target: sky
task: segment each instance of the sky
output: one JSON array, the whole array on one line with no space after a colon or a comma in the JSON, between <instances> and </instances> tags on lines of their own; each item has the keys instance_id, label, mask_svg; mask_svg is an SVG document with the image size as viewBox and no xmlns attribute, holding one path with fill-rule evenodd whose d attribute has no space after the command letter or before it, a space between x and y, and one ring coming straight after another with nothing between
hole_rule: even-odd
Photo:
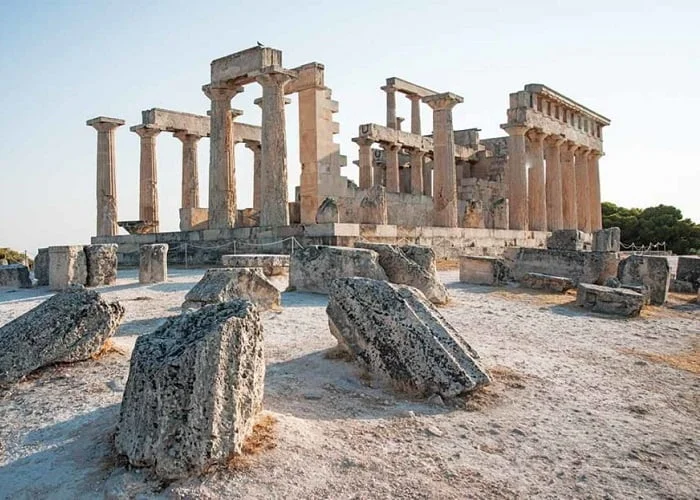
<instances>
[{"instance_id":1,"label":"sky","mask_svg":"<svg viewBox=\"0 0 700 500\"><path fill-rule=\"evenodd\" d=\"M325 64L326 84L340 103L338 143L349 161L342 174L356 180L358 148L352 141L361 123L385 123L385 95L380 89L387 77L396 76L438 91L451 91L465 98L453 111L455 129L479 127L483 138L505 135L498 125L505 122L509 94L529 83L542 83L611 119L611 125L603 130L605 155L600 161L602 199L628 208L669 204L680 208L685 216L700 222L700 134L697 128L700 104L700 1L614 0L444 1L245 1L90 1L4 0L0 10L0 245L35 254L38 247L87 243L95 233L96 202L95 195L96 132L84 122L101 115L125 119L127 124L116 131L117 194L119 220L138 220L139 137L127 128L141 122L141 111L155 107L205 114L210 104L200 89L209 79L209 61L254 46L257 41L283 51L283 64L289 68L313 61ZM164 131L157 139L161 231L178 230L181 174L181 142ZM296 98L286 107L290 196L299 181L298 123ZM238 208L252 207L252 153L242 145L236 147ZM260 110L252 101L262 93L258 84L250 84L231 104L245 112L238 120L260 125ZM199 145L200 197L204 207L207 201L208 139ZM429 108L422 106L423 133L429 133L432 124ZM398 115L410 118L410 101L398 98Z\"/></svg>"}]
</instances>

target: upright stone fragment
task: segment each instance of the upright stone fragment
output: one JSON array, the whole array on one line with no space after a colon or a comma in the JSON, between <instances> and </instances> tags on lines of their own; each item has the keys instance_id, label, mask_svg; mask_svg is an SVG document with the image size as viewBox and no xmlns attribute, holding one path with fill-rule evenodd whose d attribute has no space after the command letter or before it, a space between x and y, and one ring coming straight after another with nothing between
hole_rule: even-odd
<instances>
[{"instance_id":1,"label":"upright stone fragment","mask_svg":"<svg viewBox=\"0 0 700 500\"><path fill-rule=\"evenodd\" d=\"M32 282L30 276L28 267L20 264L8 264L0 266L0 287L23 288L32 288Z\"/></svg>"},{"instance_id":2,"label":"upright stone fragment","mask_svg":"<svg viewBox=\"0 0 700 500\"><path fill-rule=\"evenodd\" d=\"M140 245L139 282L145 284L163 282L167 280L167 262L168 244L153 244L149 245Z\"/></svg>"},{"instance_id":3,"label":"upright stone fragment","mask_svg":"<svg viewBox=\"0 0 700 500\"><path fill-rule=\"evenodd\" d=\"M676 275L677 280L689 283L693 288L694 291L700 289L700 256L679 256L678 261Z\"/></svg>"},{"instance_id":4,"label":"upright stone fragment","mask_svg":"<svg viewBox=\"0 0 700 500\"><path fill-rule=\"evenodd\" d=\"M261 310L280 308L280 292L265 276L261 268L227 268L209 269L198 283L187 293L182 309L196 308L211 304L216 304L237 299L247 300L253 303Z\"/></svg>"},{"instance_id":5,"label":"upright stone fragment","mask_svg":"<svg viewBox=\"0 0 700 500\"><path fill-rule=\"evenodd\" d=\"M39 248L34 260L34 275L37 280L37 286L49 286L49 248Z\"/></svg>"},{"instance_id":6,"label":"upright stone fragment","mask_svg":"<svg viewBox=\"0 0 700 500\"><path fill-rule=\"evenodd\" d=\"M575 251L582 251L584 248L584 234L580 231L573 229L564 229L562 230L556 230L552 231L546 242L548 249Z\"/></svg>"},{"instance_id":7,"label":"upright stone fragment","mask_svg":"<svg viewBox=\"0 0 700 500\"><path fill-rule=\"evenodd\" d=\"M0 328L0 385L14 382L41 367L61 362L73 362L87 359L98 352L108 338L115 333L124 315L124 309L118 302L108 303L95 291L88 291L81 287L68 289L58 293L28 312Z\"/></svg>"},{"instance_id":8,"label":"upright stone fragment","mask_svg":"<svg viewBox=\"0 0 700 500\"><path fill-rule=\"evenodd\" d=\"M86 256L87 274L86 286L91 287L106 285L112 285L116 283L117 271L117 244L97 244L83 247Z\"/></svg>"},{"instance_id":9,"label":"upright stone fragment","mask_svg":"<svg viewBox=\"0 0 700 500\"><path fill-rule=\"evenodd\" d=\"M386 196L386 192L383 186L376 185L367 190L365 197L361 200L360 207L360 224L376 224L380 225L387 224L388 220Z\"/></svg>"},{"instance_id":10,"label":"upright stone fragment","mask_svg":"<svg viewBox=\"0 0 700 500\"><path fill-rule=\"evenodd\" d=\"M597 230L593 232L592 247L592 251L603 252L620 252L620 227L612 227L605 229Z\"/></svg>"},{"instance_id":11,"label":"upright stone fragment","mask_svg":"<svg viewBox=\"0 0 700 500\"><path fill-rule=\"evenodd\" d=\"M339 216L338 207L336 201L332 198L326 197L319 207L315 219L317 224L332 223L339 223Z\"/></svg>"},{"instance_id":12,"label":"upright stone fragment","mask_svg":"<svg viewBox=\"0 0 700 500\"><path fill-rule=\"evenodd\" d=\"M331 333L338 339L339 346L364 362L372 373L389 380L399 387L415 391L425 396L436 393L443 397L454 397L473 390L490 382L489 376L479 362L477 353L460 338L456 331L437 311L422 293L411 287L363 278L335 279L331 284L327 311Z\"/></svg>"},{"instance_id":13,"label":"upright stone fragment","mask_svg":"<svg viewBox=\"0 0 700 500\"><path fill-rule=\"evenodd\" d=\"M49 247L49 287L53 290L61 290L73 285L85 285L87 278L87 267L85 253L82 245L74 245L70 246L59 246Z\"/></svg>"},{"instance_id":14,"label":"upright stone fragment","mask_svg":"<svg viewBox=\"0 0 700 500\"><path fill-rule=\"evenodd\" d=\"M618 278L623 285L643 285L647 287L649 291L649 297L651 305L662 305L666 302L670 285L671 275L668 260L664 257L633 255L621 261L618 267Z\"/></svg>"},{"instance_id":15,"label":"upright stone fragment","mask_svg":"<svg viewBox=\"0 0 700 500\"><path fill-rule=\"evenodd\" d=\"M117 451L126 456L131 465L153 467L160 478L169 480L203 473L213 465L226 463L232 455L241 453L244 441L251 433L255 419L262 407L265 366L263 351L263 330L257 310L249 301L235 300L205 307L197 311L170 318L153 333L138 338L132 354L129 375L124 394L115 441Z\"/></svg>"},{"instance_id":16,"label":"upright stone fragment","mask_svg":"<svg viewBox=\"0 0 700 500\"><path fill-rule=\"evenodd\" d=\"M618 315L629 317L634 316L638 316L644 304L645 300L643 295L634 291L623 288L612 288L598 285L579 283L577 290L577 295L576 304L594 312Z\"/></svg>"}]
</instances>

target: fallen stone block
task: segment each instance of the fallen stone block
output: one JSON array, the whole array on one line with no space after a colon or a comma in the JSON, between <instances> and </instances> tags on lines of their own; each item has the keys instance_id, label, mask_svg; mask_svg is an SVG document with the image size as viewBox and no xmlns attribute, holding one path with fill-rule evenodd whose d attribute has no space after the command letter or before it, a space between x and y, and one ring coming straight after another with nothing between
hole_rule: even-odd
<instances>
[{"instance_id":1,"label":"fallen stone block","mask_svg":"<svg viewBox=\"0 0 700 500\"><path fill-rule=\"evenodd\" d=\"M223 267L231 267L235 268L244 267L261 267L266 276L275 276L289 273L290 259L289 255L267 254L233 254L231 255L222 255L221 259Z\"/></svg>"},{"instance_id":2,"label":"fallen stone block","mask_svg":"<svg viewBox=\"0 0 700 500\"><path fill-rule=\"evenodd\" d=\"M564 229L566 230L558 230L552 231L551 235L547 238L546 243L547 249L574 251L582 251L584 248L584 233L578 230Z\"/></svg>"},{"instance_id":3,"label":"fallen stone block","mask_svg":"<svg viewBox=\"0 0 700 500\"><path fill-rule=\"evenodd\" d=\"M338 278L357 277L364 277L379 280L388 280L386 273L379 264L378 253L366 249L326 246L308 246L305 248L297 250L292 254L290 262L290 286L296 290L327 294L331 281Z\"/></svg>"},{"instance_id":4,"label":"fallen stone block","mask_svg":"<svg viewBox=\"0 0 700 500\"><path fill-rule=\"evenodd\" d=\"M459 281L464 283L480 285L498 286L506 283L510 278L510 272L503 259L495 257L483 256L460 256Z\"/></svg>"},{"instance_id":5,"label":"fallen stone block","mask_svg":"<svg viewBox=\"0 0 700 500\"><path fill-rule=\"evenodd\" d=\"M61 362L73 362L87 359L99 352L105 341L115 333L124 315L124 309L118 302L108 303L97 292L86 290L80 287L59 292L33 309L15 319L0 329L0 385L14 382L42 367Z\"/></svg>"},{"instance_id":6,"label":"fallen stone block","mask_svg":"<svg viewBox=\"0 0 700 500\"><path fill-rule=\"evenodd\" d=\"M623 288L612 288L598 285L579 283L577 290L577 295L576 304L594 312L624 316L629 317L638 316L644 304L644 296L634 291Z\"/></svg>"},{"instance_id":7,"label":"fallen stone block","mask_svg":"<svg viewBox=\"0 0 700 500\"><path fill-rule=\"evenodd\" d=\"M330 286L329 303L326 310L329 320L330 331L337 339L340 347L364 363L371 373L390 381L397 387L416 392L426 397L435 394L449 398L469 392L491 382L488 374L480 364L476 352L460 338L456 331L440 314L421 292L412 287L364 278L335 279Z\"/></svg>"},{"instance_id":8,"label":"fallen stone block","mask_svg":"<svg viewBox=\"0 0 700 500\"><path fill-rule=\"evenodd\" d=\"M406 255L401 248L392 245L363 242L356 242L354 247L367 249L377 252L380 266L384 269L389 281L396 284L408 285L419 289L433 304L446 304L449 300L448 292L438 277L433 258L433 267L425 268Z\"/></svg>"},{"instance_id":9,"label":"fallen stone block","mask_svg":"<svg viewBox=\"0 0 700 500\"><path fill-rule=\"evenodd\" d=\"M0 266L0 287L23 288L32 288L32 283L28 267L20 264L8 264Z\"/></svg>"},{"instance_id":10,"label":"fallen stone block","mask_svg":"<svg viewBox=\"0 0 700 500\"><path fill-rule=\"evenodd\" d=\"M157 476L168 480L205 473L212 465L226 463L233 455L241 453L243 444L251 432L256 418L262 408L265 367L263 351L263 328L256 308L249 301L236 300L201 308L197 311L170 318L153 333L138 337L133 351L115 441L117 452L126 456L131 465L139 467L154 467Z\"/></svg>"},{"instance_id":11,"label":"fallen stone block","mask_svg":"<svg viewBox=\"0 0 700 500\"><path fill-rule=\"evenodd\" d=\"M682 281L691 283L696 291L700 289L700 256L679 256L678 261L676 275L676 279Z\"/></svg>"},{"instance_id":12,"label":"fallen stone block","mask_svg":"<svg viewBox=\"0 0 700 500\"><path fill-rule=\"evenodd\" d=\"M620 252L620 227L611 227L611 228L594 231L592 237L592 250L599 252Z\"/></svg>"},{"instance_id":13,"label":"fallen stone block","mask_svg":"<svg viewBox=\"0 0 700 500\"><path fill-rule=\"evenodd\" d=\"M140 253L139 268L139 282L144 284L164 282L167 278L167 262L168 244L149 244L139 246Z\"/></svg>"},{"instance_id":14,"label":"fallen stone block","mask_svg":"<svg viewBox=\"0 0 700 500\"><path fill-rule=\"evenodd\" d=\"M553 292L562 293L574 288L576 287L572 279L568 278L538 273L527 273L520 281L521 286L531 289L543 290Z\"/></svg>"},{"instance_id":15,"label":"fallen stone block","mask_svg":"<svg viewBox=\"0 0 700 500\"><path fill-rule=\"evenodd\" d=\"M87 278L87 265L84 250L82 245L72 245L68 246L55 246L49 247L49 287L53 290L62 290L74 285L85 285Z\"/></svg>"},{"instance_id":16,"label":"fallen stone block","mask_svg":"<svg viewBox=\"0 0 700 500\"><path fill-rule=\"evenodd\" d=\"M86 286L91 287L106 285L112 285L116 283L117 273L117 244L97 244L84 247L87 271Z\"/></svg>"},{"instance_id":17,"label":"fallen stone block","mask_svg":"<svg viewBox=\"0 0 700 500\"><path fill-rule=\"evenodd\" d=\"M617 276L619 254L615 252L588 252L532 248L521 247L509 253L511 257L509 264L514 279L519 282L526 273L540 273L570 278L576 283L588 283L603 284L607 278Z\"/></svg>"},{"instance_id":18,"label":"fallen stone block","mask_svg":"<svg viewBox=\"0 0 700 500\"><path fill-rule=\"evenodd\" d=\"M685 294L695 294L695 284L688 281L684 281L676 279L671 279L669 289L670 292Z\"/></svg>"},{"instance_id":19,"label":"fallen stone block","mask_svg":"<svg viewBox=\"0 0 700 500\"><path fill-rule=\"evenodd\" d=\"M34 275L37 280L37 286L49 286L49 248L39 248L37 254L34 260Z\"/></svg>"},{"instance_id":20,"label":"fallen stone block","mask_svg":"<svg viewBox=\"0 0 700 500\"><path fill-rule=\"evenodd\" d=\"M221 303L237 299L247 300L256 305L259 309L266 310L280 307L280 292L266 277L261 268L218 268L208 270L197 284L187 293L182 308L184 309L201 307L205 305Z\"/></svg>"},{"instance_id":21,"label":"fallen stone block","mask_svg":"<svg viewBox=\"0 0 700 500\"><path fill-rule=\"evenodd\" d=\"M333 223L339 223L339 215L338 206L335 200L327 197L323 201L319 207L316 214L315 218L316 224Z\"/></svg>"},{"instance_id":22,"label":"fallen stone block","mask_svg":"<svg viewBox=\"0 0 700 500\"><path fill-rule=\"evenodd\" d=\"M637 255L632 255L621 261L618 268L617 277L623 285L645 285L649 290L649 295L650 303L654 305L662 305L666 302L670 285L671 275L668 260L664 257Z\"/></svg>"},{"instance_id":23,"label":"fallen stone block","mask_svg":"<svg viewBox=\"0 0 700 500\"><path fill-rule=\"evenodd\" d=\"M431 273L437 273L436 258L435 252L430 246L416 245L404 245L399 248L407 257L415 262L424 269Z\"/></svg>"}]
</instances>

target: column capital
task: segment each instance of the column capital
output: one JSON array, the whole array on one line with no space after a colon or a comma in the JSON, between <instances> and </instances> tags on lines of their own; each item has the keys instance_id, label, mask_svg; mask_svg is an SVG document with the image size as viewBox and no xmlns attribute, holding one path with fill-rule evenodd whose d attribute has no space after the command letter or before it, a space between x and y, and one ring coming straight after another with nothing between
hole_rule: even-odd
<instances>
[{"instance_id":1,"label":"column capital","mask_svg":"<svg viewBox=\"0 0 700 500\"><path fill-rule=\"evenodd\" d=\"M290 81L298 76L297 72L285 69L275 66L271 66L262 69L260 73L254 79L262 86L278 86L283 88Z\"/></svg>"},{"instance_id":2,"label":"column capital","mask_svg":"<svg viewBox=\"0 0 700 500\"><path fill-rule=\"evenodd\" d=\"M379 88L387 93L396 93L396 88L392 86L388 86L384 85L386 86L382 86Z\"/></svg>"},{"instance_id":3,"label":"column capital","mask_svg":"<svg viewBox=\"0 0 700 500\"><path fill-rule=\"evenodd\" d=\"M199 141L203 136L198 134L194 134L184 130L174 131L173 136L180 140L184 143L195 143Z\"/></svg>"},{"instance_id":4,"label":"column capital","mask_svg":"<svg viewBox=\"0 0 700 500\"><path fill-rule=\"evenodd\" d=\"M402 146L401 144L397 143L392 143L380 142L379 145L383 150L387 151L391 151L391 152L399 150Z\"/></svg>"},{"instance_id":5,"label":"column capital","mask_svg":"<svg viewBox=\"0 0 700 500\"><path fill-rule=\"evenodd\" d=\"M423 157L429 152L421 149L410 149L409 151L409 155L417 157Z\"/></svg>"},{"instance_id":6,"label":"column capital","mask_svg":"<svg viewBox=\"0 0 700 500\"><path fill-rule=\"evenodd\" d=\"M213 101L229 101L236 95L244 91L244 87L240 86L213 86L211 83L206 85L202 86L202 91L207 97Z\"/></svg>"},{"instance_id":7,"label":"column capital","mask_svg":"<svg viewBox=\"0 0 700 500\"><path fill-rule=\"evenodd\" d=\"M463 102L465 100L460 96L450 92L447 92L423 97L422 101L430 106L434 111L443 110L450 110L458 104Z\"/></svg>"},{"instance_id":8,"label":"column capital","mask_svg":"<svg viewBox=\"0 0 700 500\"><path fill-rule=\"evenodd\" d=\"M528 138L528 139L541 145L546 137L547 137L547 134L537 129L530 129L527 134Z\"/></svg>"},{"instance_id":9,"label":"column capital","mask_svg":"<svg viewBox=\"0 0 700 500\"><path fill-rule=\"evenodd\" d=\"M525 136L530 129L528 126L517 124L502 124L500 127L510 136Z\"/></svg>"},{"instance_id":10,"label":"column capital","mask_svg":"<svg viewBox=\"0 0 700 500\"><path fill-rule=\"evenodd\" d=\"M416 94L406 94L405 97L411 101L413 102L418 101L418 102L422 101L422 97L420 95Z\"/></svg>"},{"instance_id":11,"label":"column capital","mask_svg":"<svg viewBox=\"0 0 700 500\"><path fill-rule=\"evenodd\" d=\"M130 131L134 132L142 138L150 138L155 137L162 131L158 128L148 125L140 124L130 127Z\"/></svg>"},{"instance_id":12,"label":"column capital","mask_svg":"<svg viewBox=\"0 0 700 500\"><path fill-rule=\"evenodd\" d=\"M262 107L263 100L261 96L260 98L258 98L254 99L253 103L258 106L261 107ZM291 104L292 101L291 98L284 98L284 104L287 105Z\"/></svg>"},{"instance_id":13,"label":"column capital","mask_svg":"<svg viewBox=\"0 0 700 500\"><path fill-rule=\"evenodd\" d=\"M567 140L564 136L560 135L554 135L554 134L546 137L546 139L551 145L556 146L562 146Z\"/></svg>"},{"instance_id":14,"label":"column capital","mask_svg":"<svg viewBox=\"0 0 700 500\"><path fill-rule=\"evenodd\" d=\"M579 147L579 145L572 141L568 140L567 139L562 146L563 147L561 148L570 153L575 153L575 152Z\"/></svg>"},{"instance_id":15,"label":"column capital","mask_svg":"<svg viewBox=\"0 0 700 500\"><path fill-rule=\"evenodd\" d=\"M589 149L589 156L595 159L597 159L603 156L605 154L600 151L591 149L590 151Z\"/></svg>"},{"instance_id":16,"label":"column capital","mask_svg":"<svg viewBox=\"0 0 700 500\"><path fill-rule=\"evenodd\" d=\"M587 157L591 152L591 150L587 147L579 145L575 152L578 156L579 155Z\"/></svg>"},{"instance_id":17,"label":"column capital","mask_svg":"<svg viewBox=\"0 0 700 500\"><path fill-rule=\"evenodd\" d=\"M254 152L259 152L261 149L261 143L257 141L248 140L244 140L242 141L247 149L249 149Z\"/></svg>"},{"instance_id":18,"label":"column capital","mask_svg":"<svg viewBox=\"0 0 700 500\"><path fill-rule=\"evenodd\" d=\"M357 138L352 138L351 140L360 146L369 146L371 147L375 142L374 140L366 137L355 137Z\"/></svg>"},{"instance_id":19,"label":"column capital","mask_svg":"<svg viewBox=\"0 0 700 500\"><path fill-rule=\"evenodd\" d=\"M100 132L105 132L126 124L122 119L100 116L89 120L85 122L87 126L91 126Z\"/></svg>"}]
</instances>

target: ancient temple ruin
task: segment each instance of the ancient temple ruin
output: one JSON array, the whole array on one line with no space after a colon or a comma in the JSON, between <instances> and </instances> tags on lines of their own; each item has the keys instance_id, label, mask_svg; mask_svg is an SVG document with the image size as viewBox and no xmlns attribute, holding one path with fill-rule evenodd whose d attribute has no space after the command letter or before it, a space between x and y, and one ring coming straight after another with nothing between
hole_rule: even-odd
<instances>
[{"instance_id":1,"label":"ancient temple ruin","mask_svg":"<svg viewBox=\"0 0 700 500\"><path fill-rule=\"evenodd\" d=\"M116 118L98 117L86 122L98 130L97 177L97 232L93 243L119 243L120 253L127 254L141 243L170 243L169 259L178 262L180 248L191 242L191 256L199 247L202 264L219 258L215 249L234 241L264 244L292 237L303 243L350 245L360 239L392 243L400 240L434 246L439 255L498 253L506 246L542 246L549 230L578 229L589 233L601 227L599 159L603 154L601 129L611 121L542 84L530 84L511 94L504 137L480 139L478 128L453 129L452 109L464 100L453 92L438 92L392 76L381 88L386 94L386 124L363 123L353 141L358 145L359 186L340 173L346 162L333 138L340 128L334 117L339 108L324 80L325 67L315 61L295 68L284 68L281 50L256 46L212 61L210 80L201 89L211 101L211 110L200 115L157 108L142 111L142 122L129 128L141 139L139 209L139 221L118 221L115 184L114 130L125 122ZM161 132L171 133L182 142L182 181L179 233L159 232L156 140ZM301 173L295 199L288 199L288 168L285 106L296 93L298 104L299 140ZM241 208L237 202L235 145L242 143L254 153L253 206ZM261 125L248 124L239 119L242 112L232 107L250 83L262 86L262 98L255 101L262 109ZM200 206L197 145L206 136L210 147L208 208ZM411 101L410 131L401 130L404 119L396 114L397 93ZM420 113L421 103L433 110L432 134L424 134ZM119 225L131 235L117 235Z\"/></svg>"}]
</instances>

